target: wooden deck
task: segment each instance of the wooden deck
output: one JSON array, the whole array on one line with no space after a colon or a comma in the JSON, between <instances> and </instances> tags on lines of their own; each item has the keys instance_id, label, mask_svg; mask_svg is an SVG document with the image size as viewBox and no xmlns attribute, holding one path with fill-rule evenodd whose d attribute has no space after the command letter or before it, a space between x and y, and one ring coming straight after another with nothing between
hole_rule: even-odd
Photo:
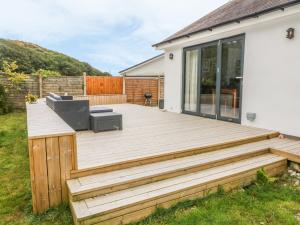
<instances>
[{"instance_id":1,"label":"wooden deck","mask_svg":"<svg viewBox=\"0 0 300 225\"><path fill-rule=\"evenodd\" d=\"M157 206L168 207L181 200L198 198L214 192L220 184L227 190L246 185L256 179L256 171L263 167L268 175L276 175L282 173L286 168L288 160L300 163L300 142L286 138L278 138L278 132L193 116L160 111L160 109L127 104L117 105L111 105L115 112L123 113L123 130L98 133L90 131L76 132L72 129L47 106L43 100L36 104L27 106L28 135L33 205L34 211L40 213L63 202L69 201L75 224L104 224L117 225L138 221L153 212Z\"/></svg>"},{"instance_id":2,"label":"wooden deck","mask_svg":"<svg viewBox=\"0 0 300 225\"><path fill-rule=\"evenodd\" d=\"M193 150L193 154L198 150L210 148L214 146L222 145L222 147L230 146L230 143L237 143L235 142L246 143L250 140L256 139L258 140L276 136L277 132L257 128L242 126L237 124L214 120L193 116L160 111L159 109L127 104L120 105L111 105L115 112L123 113L123 131L113 131L101 133L94 133L91 131L77 132L78 169L82 171L89 168L102 167L130 161L152 158L159 156L172 154L175 158L177 154L187 153Z\"/></svg>"}]
</instances>

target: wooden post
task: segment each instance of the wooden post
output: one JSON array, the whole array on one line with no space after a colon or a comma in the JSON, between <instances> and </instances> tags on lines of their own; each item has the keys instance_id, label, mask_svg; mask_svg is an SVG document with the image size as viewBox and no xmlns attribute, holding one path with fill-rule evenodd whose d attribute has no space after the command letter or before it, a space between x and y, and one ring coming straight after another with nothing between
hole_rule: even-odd
<instances>
[{"instance_id":1,"label":"wooden post","mask_svg":"<svg viewBox=\"0 0 300 225\"><path fill-rule=\"evenodd\" d=\"M157 103L159 107L160 95L160 75L158 75L158 100L157 98L158 103Z\"/></svg>"},{"instance_id":2,"label":"wooden post","mask_svg":"<svg viewBox=\"0 0 300 225\"><path fill-rule=\"evenodd\" d=\"M122 92L124 96L126 93L126 86L125 81L126 83L125 79L126 81L125 76L123 76L123 92Z\"/></svg>"},{"instance_id":3,"label":"wooden post","mask_svg":"<svg viewBox=\"0 0 300 225\"><path fill-rule=\"evenodd\" d=\"M43 98L43 88L42 87L43 83L43 79L42 75L39 75L39 97L42 98Z\"/></svg>"},{"instance_id":4,"label":"wooden post","mask_svg":"<svg viewBox=\"0 0 300 225\"><path fill-rule=\"evenodd\" d=\"M84 87L84 96L88 95L87 94L86 85L86 72L83 73Z\"/></svg>"}]
</instances>

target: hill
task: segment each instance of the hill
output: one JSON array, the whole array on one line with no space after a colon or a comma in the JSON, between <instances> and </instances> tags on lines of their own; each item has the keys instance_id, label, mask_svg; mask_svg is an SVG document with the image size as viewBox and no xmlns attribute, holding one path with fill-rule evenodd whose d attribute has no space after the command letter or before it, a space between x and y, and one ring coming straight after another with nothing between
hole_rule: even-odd
<instances>
[{"instance_id":1,"label":"hill","mask_svg":"<svg viewBox=\"0 0 300 225\"><path fill-rule=\"evenodd\" d=\"M56 71L64 75L82 75L84 71L89 75L111 75L101 71L91 66L87 63L83 62L69 56L53 51L47 49L31 43L15 40L0 39L0 71L2 68L2 60L12 61L16 61L19 67L17 72L23 72L29 74L33 73L38 70L41 69Z\"/></svg>"}]
</instances>

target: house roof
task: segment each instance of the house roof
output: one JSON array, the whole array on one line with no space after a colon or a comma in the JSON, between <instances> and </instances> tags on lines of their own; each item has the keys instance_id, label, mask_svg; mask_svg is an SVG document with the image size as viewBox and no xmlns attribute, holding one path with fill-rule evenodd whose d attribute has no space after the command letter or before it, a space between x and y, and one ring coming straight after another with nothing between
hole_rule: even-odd
<instances>
[{"instance_id":1,"label":"house roof","mask_svg":"<svg viewBox=\"0 0 300 225\"><path fill-rule=\"evenodd\" d=\"M164 40L152 46L156 47L162 44L167 43L180 38L187 37L193 34L201 32L210 30L210 31L214 28L225 25L235 22L239 22L242 20L251 18L277 10L284 10L284 8L292 5L299 4L300 0L232 0L227 3L213 11L207 15L201 18L190 25L177 32Z\"/></svg>"},{"instance_id":2,"label":"house roof","mask_svg":"<svg viewBox=\"0 0 300 225\"><path fill-rule=\"evenodd\" d=\"M143 65L151 62L159 58L164 56L164 53L161 54L146 60L142 62L130 67L119 72L121 74L128 71Z\"/></svg>"}]
</instances>

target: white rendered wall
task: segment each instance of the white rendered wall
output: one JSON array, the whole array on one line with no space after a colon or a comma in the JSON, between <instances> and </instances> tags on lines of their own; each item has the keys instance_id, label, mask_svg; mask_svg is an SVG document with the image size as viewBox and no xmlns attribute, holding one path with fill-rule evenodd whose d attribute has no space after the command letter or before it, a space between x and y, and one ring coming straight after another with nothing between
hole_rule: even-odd
<instances>
[{"instance_id":1,"label":"white rendered wall","mask_svg":"<svg viewBox=\"0 0 300 225\"><path fill-rule=\"evenodd\" d=\"M290 17L271 23L263 25L250 29L246 33L245 56L243 90L242 124L276 130L286 134L300 136L300 15ZM291 27L296 28L296 34L295 39L290 40L285 37L286 30ZM246 120L246 112L253 112L257 113L257 119L253 122Z\"/></svg>"},{"instance_id":2,"label":"white rendered wall","mask_svg":"<svg viewBox=\"0 0 300 225\"><path fill-rule=\"evenodd\" d=\"M121 75L132 76L154 76L163 75L164 73L164 56L157 58L152 61L146 63L137 67L127 71L121 74Z\"/></svg>"},{"instance_id":3,"label":"white rendered wall","mask_svg":"<svg viewBox=\"0 0 300 225\"><path fill-rule=\"evenodd\" d=\"M165 77L164 88L165 88L164 92L165 96L164 95L165 103L165 109L171 112L175 112L180 113L181 111L181 101L182 95L181 97L182 89L182 50L183 49L180 48L172 50L167 50L165 53L165 65L164 63ZM172 60L169 59L169 54L171 53L174 55Z\"/></svg>"},{"instance_id":4,"label":"white rendered wall","mask_svg":"<svg viewBox=\"0 0 300 225\"><path fill-rule=\"evenodd\" d=\"M236 28L234 24L232 29L219 28L209 36L205 35L196 39L192 38L183 43L179 43L176 47L174 44L165 47L165 61L164 65L165 75L165 109L172 112L181 112L182 88L182 52L184 47L200 44L240 34L245 33L245 51L244 70L242 112L242 124L257 127L275 130L289 135L300 136L300 20L299 7L297 7L265 16L266 20L261 23L250 24L240 28ZM296 28L296 36L292 41L286 38L286 30L291 27ZM247 111L257 113L257 119L253 122L247 121L246 116ZM170 61L168 57L169 53L174 53L174 59ZM272 20L267 19L272 16ZM278 14L279 18L275 18Z\"/></svg>"}]
</instances>

